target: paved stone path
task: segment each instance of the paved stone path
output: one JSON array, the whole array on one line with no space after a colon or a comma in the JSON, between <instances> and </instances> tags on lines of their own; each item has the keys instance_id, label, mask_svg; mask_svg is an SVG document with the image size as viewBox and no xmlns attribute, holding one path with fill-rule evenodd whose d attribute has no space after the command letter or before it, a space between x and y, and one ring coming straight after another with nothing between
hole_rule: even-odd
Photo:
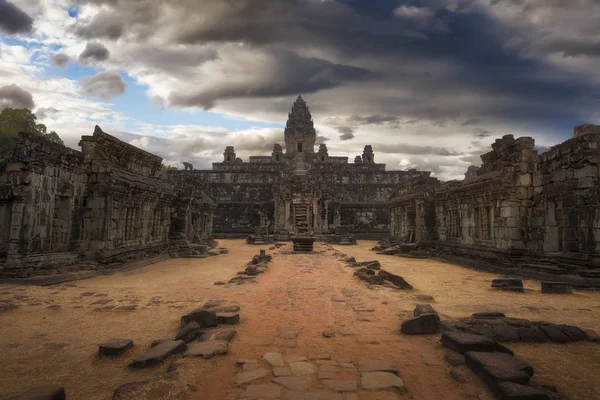
<instances>
[{"instance_id":1,"label":"paved stone path","mask_svg":"<svg viewBox=\"0 0 600 400\"><path fill-rule=\"evenodd\" d=\"M201 384L205 398L218 399L312 399L369 400L411 398L418 399L440 399L491 398L475 378L459 384L451 377L436 335L427 337L404 336L397 333L400 323L395 292L387 288L369 286L352 276L353 271L334 258L332 247L317 245L315 254L289 254L288 245L276 251L268 272L260 276L258 284L242 285L248 290L233 298L242 304L242 316L249 315L248 319L243 318L236 341L228 356L210 376ZM339 247L351 255L351 247Z\"/></svg>"}]
</instances>

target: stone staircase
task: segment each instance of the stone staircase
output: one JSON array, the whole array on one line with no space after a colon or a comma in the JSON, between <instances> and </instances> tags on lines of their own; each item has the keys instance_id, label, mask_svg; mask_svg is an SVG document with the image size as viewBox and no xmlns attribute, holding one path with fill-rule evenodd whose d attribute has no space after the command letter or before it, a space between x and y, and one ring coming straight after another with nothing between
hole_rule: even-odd
<instances>
[{"instance_id":1,"label":"stone staircase","mask_svg":"<svg viewBox=\"0 0 600 400\"><path fill-rule=\"evenodd\" d=\"M339 244L342 245L351 245L355 244L354 240L352 239L350 235L346 234L347 235L340 235L340 240Z\"/></svg>"},{"instance_id":2,"label":"stone staircase","mask_svg":"<svg viewBox=\"0 0 600 400\"><path fill-rule=\"evenodd\" d=\"M306 205L296 205L294 206L295 226L304 225L304 224L308 225L308 206Z\"/></svg>"},{"instance_id":3,"label":"stone staircase","mask_svg":"<svg viewBox=\"0 0 600 400\"><path fill-rule=\"evenodd\" d=\"M307 173L306 163L303 161L298 160L297 162L296 160L295 168L293 172L294 175L297 176L305 176Z\"/></svg>"}]
</instances>

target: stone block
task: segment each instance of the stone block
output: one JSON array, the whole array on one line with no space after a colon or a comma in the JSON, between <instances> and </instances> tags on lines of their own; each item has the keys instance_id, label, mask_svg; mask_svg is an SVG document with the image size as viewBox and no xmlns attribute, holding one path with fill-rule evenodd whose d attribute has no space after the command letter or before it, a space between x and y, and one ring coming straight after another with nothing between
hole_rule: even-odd
<instances>
[{"instance_id":1,"label":"stone block","mask_svg":"<svg viewBox=\"0 0 600 400\"><path fill-rule=\"evenodd\" d=\"M407 334L432 334L438 332L440 325L440 320L438 314L423 314L416 317L408 319L402 322L401 327L401 332Z\"/></svg>"},{"instance_id":2,"label":"stone block","mask_svg":"<svg viewBox=\"0 0 600 400\"><path fill-rule=\"evenodd\" d=\"M162 362L163 360L172 355L185 351L187 346L185 342L181 340L165 340L153 347L151 349L135 358L130 364L130 367L135 368L142 368Z\"/></svg>"},{"instance_id":3,"label":"stone block","mask_svg":"<svg viewBox=\"0 0 600 400\"><path fill-rule=\"evenodd\" d=\"M421 315L428 314L437 314L436 310L430 305L428 304L417 304L413 312L414 316L417 317Z\"/></svg>"},{"instance_id":4,"label":"stone block","mask_svg":"<svg viewBox=\"0 0 600 400\"><path fill-rule=\"evenodd\" d=\"M509 354L497 352L467 352L465 355L465 361L468 366L479 375L483 377L486 382L492 384L507 381L524 384L528 382L533 375L534 371L532 366L524 362Z\"/></svg>"},{"instance_id":5,"label":"stone block","mask_svg":"<svg viewBox=\"0 0 600 400\"><path fill-rule=\"evenodd\" d=\"M184 354L184 357L201 357L205 359L211 358L217 355L222 355L227 353L228 349L228 342L224 340L210 340L212 341L200 342L195 342L188 345L187 350Z\"/></svg>"},{"instance_id":6,"label":"stone block","mask_svg":"<svg viewBox=\"0 0 600 400\"><path fill-rule=\"evenodd\" d=\"M40 386L29 389L21 394L4 399L6 400L65 400L66 396L64 388L54 385L43 385L45 386Z\"/></svg>"},{"instance_id":7,"label":"stone block","mask_svg":"<svg viewBox=\"0 0 600 400\"><path fill-rule=\"evenodd\" d=\"M124 353L129 349L133 347L133 341L129 339L116 338L118 339L112 339L106 342L99 345L99 351L98 353L100 357L107 356L116 356L120 355Z\"/></svg>"},{"instance_id":8,"label":"stone block","mask_svg":"<svg viewBox=\"0 0 600 400\"><path fill-rule=\"evenodd\" d=\"M511 350L501 345L495 341L485 336L459 332L444 332L440 339L443 345L462 354L464 354L469 351L486 352L504 352L509 354L513 354Z\"/></svg>"},{"instance_id":9,"label":"stone block","mask_svg":"<svg viewBox=\"0 0 600 400\"><path fill-rule=\"evenodd\" d=\"M181 325L184 326L193 321L197 322L200 328L214 327L218 325L218 321L216 313L202 308L200 308L193 311L188 314L181 317Z\"/></svg>"},{"instance_id":10,"label":"stone block","mask_svg":"<svg viewBox=\"0 0 600 400\"><path fill-rule=\"evenodd\" d=\"M543 389L521 384L507 381L505 382L501 382L496 385L494 391L500 399L505 400L550 400L551 398L549 392Z\"/></svg>"}]
</instances>

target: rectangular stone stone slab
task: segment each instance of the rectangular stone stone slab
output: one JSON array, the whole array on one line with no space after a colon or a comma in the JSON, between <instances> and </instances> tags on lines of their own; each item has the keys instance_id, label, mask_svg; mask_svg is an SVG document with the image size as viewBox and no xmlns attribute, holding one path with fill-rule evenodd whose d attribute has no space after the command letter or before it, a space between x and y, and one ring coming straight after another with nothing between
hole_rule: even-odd
<instances>
[{"instance_id":1,"label":"rectangular stone stone slab","mask_svg":"<svg viewBox=\"0 0 600 400\"><path fill-rule=\"evenodd\" d=\"M159 363L171 355L185 351L186 347L187 347L185 342L181 340L167 340L157 345L146 352L140 355L130 363L130 367L135 368L142 368Z\"/></svg>"},{"instance_id":2,"label":"rectangular stone stone slab","mask_svg":"<svg viewBox=\"0 0 600 400\"><path fill-rule=\"evenodd\" d=\"M555 325L548 325L546 326L540 326L539 328L552 342L561 343L566 343L570 341L569 337L563 332L559 326Z\"/></svg>"},{"instance_id":3,"label":"rectangular stone stone slab","mask_svg":"<svg viewBox=\"0 0 600 400\"><path fill-rule=\"evenodd\" d=\"M414 310L414 317L417 317L421 315L428 314L437 314L436 310L429 304L417 304Z\"/></svg>"},{"instance_id":4,"label":"rectangular stone stone slab","mask_svg":"<svg viewBox=\"0 0 600 400\"><path fill-rule=\"evenodd\" d=\"M441 341L445 346L454 350L462 354L464 354L469 351L486 352L494 352L498 351L513 354L510 350L491 339L484 336L458 332L444 332L441 337Z\"/></svg>"},{"instance_id":5,"label":"rectangular stone stone slab","mask_svg":"<svg viewBox=\"0 0 600 400\"><path fill-rule=\"evenodd\" d=\"M471 369L484 378L485 381L492 386L497 383L507 381L524 384L528 382L533 375L533 367L530 365L509 354L496 352L467 352L465 355L465 362Z\"/></svg>"},{"instance_id":6,"label":"rectangular stone stone slab","mask_svg":"<svg viewBox=\"0 0 600 400\"><path fill-rule=\"evenodd\" d=\"M439 330L440 320L438 314L423 314L416 317L408 319L403 321L401 325L401 332L405 334L431 334L435 333Z\"/></svg>"},{"instance_id":7,"label":"rectangular stone stone slab","mask_svg":"<svg viewBox=\"0 0 600 400\"><path fill-rule=\"evenodd\" d=\"M124 353L133 346L133 341L129 339L115 338L117 339L112 339L106 342L99 345L99 357L108 356L116 356L120 355Z\"/></svg>"},{"instance_id":8,"label":"rectangular stone stone slab","mask_svg":"<svg viewBox=\"0 0 600 400\"><path fill-rule=\"evenodd\" d=\"M224 340L210 340L212 341L200 342L194 342L188 345L187 350L184 355L184 357L201 357L206 359L214 357L215 355L219 355L226 354L228 350L228 342Z\"/></svg>"},{"instance_id":9,"label":"rectangular stone stone slab","mask_svg":"<svg viewBox=\"0 0 600 400\"><path fill-rule=\"evenodd\" d=\"M541 289L542 293L551 294L570 294L573 290L573 286L562 282L541 282Z\"/></svg>"}]
</instances>

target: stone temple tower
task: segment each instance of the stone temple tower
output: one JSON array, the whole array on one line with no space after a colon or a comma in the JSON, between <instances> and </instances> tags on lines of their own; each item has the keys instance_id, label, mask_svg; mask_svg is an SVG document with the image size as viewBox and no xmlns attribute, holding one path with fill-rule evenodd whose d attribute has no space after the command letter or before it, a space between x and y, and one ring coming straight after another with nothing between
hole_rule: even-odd
<instances>
[{"instance_id":1,"label":"stone temple tower","mask_svg":"<svg viewBox=\"0 0 600 400\"><path fill-rule=\"evenodd\" d=\"M284 134L286 149L286 154L296 154L303 153L314 154L314 147L316 139L316 133L309 109L302 97L298 96L289 115Z\"/></svg>"}]
</instances>

